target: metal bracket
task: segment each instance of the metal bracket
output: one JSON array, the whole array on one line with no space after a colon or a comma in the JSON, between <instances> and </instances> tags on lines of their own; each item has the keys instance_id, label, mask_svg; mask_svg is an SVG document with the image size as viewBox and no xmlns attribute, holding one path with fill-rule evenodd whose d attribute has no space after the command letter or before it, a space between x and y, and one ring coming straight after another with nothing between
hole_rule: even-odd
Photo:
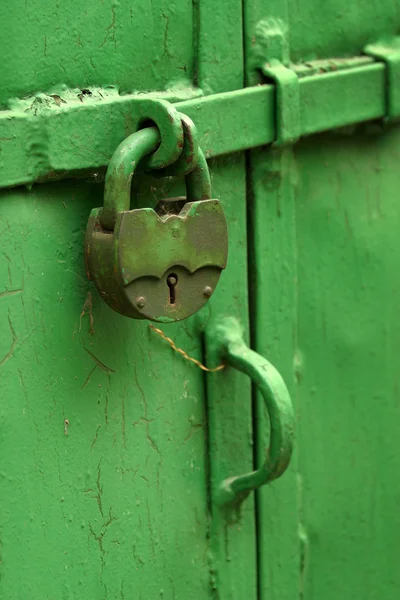
<instances>
[{"instance_id":1,"label":"metal bracket","mask_svg":"<svg viewBox=\"0 0 400 600\"><path fill-rule=\"evenodd\" d=\"M366 45L363 53L374 58L386 65L386 108L385 121L390 122L400 117L400 38L398 37L389 42L384 42Z\"/></svg>"},{"instance_id":2,"label":"metal bracket","mask_svg":"<svg viewBox=\"0 0 400 600\"><path fill-rule=\"evenodd\" d=\"M274 81L276 88L275 105L275 117L276 135L275 146L282 146L295 143L300 137L301 133L300 118L300 89L298 76L289 66L289 46L287 28L284 22L278 19L268 19L258 23L256 30L256 39L258 43L258 47L263 49L263 61L260 68L264 76Z\"/></svg>"}]
</instances>

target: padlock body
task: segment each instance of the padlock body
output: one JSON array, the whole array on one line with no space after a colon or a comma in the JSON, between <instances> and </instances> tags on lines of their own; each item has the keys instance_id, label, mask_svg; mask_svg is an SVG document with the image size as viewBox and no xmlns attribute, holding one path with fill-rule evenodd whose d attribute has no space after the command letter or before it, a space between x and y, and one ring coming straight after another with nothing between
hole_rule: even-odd
<instances>
[{"instance_id":1,"label":"padlock body","mask_svg":"<svg viewBox=\"0 0 400 600\"><path fill-rule=\"evenodd\" d=\"M118 213L114 231L103 230L100 223L101 208L93 210L89 218L86 239L86 262L88 275L94 282L104 300L115 310L126 316L160 322L171 322L185 319L201 308L211 296L226 265L228 248L227 226L221 204L218 200L208 200L184 203L181 198L174 201L181 210L166 212L145 208Z\"/></svg>"}]
</instances>

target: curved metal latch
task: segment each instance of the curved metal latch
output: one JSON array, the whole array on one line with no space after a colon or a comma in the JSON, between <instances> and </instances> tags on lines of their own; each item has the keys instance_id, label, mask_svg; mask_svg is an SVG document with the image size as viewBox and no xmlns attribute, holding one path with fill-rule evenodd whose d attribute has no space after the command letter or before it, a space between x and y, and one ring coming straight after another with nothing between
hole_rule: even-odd
<instances>
[{"instance_id":1,"label":"curved metal latch","mask_svg":"<svg viewBox=\"0 0 400 600\"><path fill-rule=\"evenodd\" d=\"M274 146L282 146L294 144L300 137L301 133L300 110L300 92L299 79L295 71L290 68L290 61L288 27L281 19L268 18L259 22L256 28L255 36L259 46L263 49L263 59L259 67L264 76L274 81L276 89L275 119L276 135Z\"/></svg>"},{"instance_id":2,"label":"curved metal latch","mask_svg":"<svg viewBox=\"0 0 400 600\"><path fill-rule=\"evenodd\" d=\"M207 332L207 341L212 347L212 351L218 353L225 363L248 375L256 386L264 398L270 421L270 443L264 464L255 471L245 474L233 476L226 479L219 485L218 504L238 503L244 500L250 492L280 477L288 467L292 453L294 429L294 413L292 403L286 386L281 376L274 366L263 357L254 351L248 348L243 339L241 326L235 318L226 318Z\"/></svg>"}]
</instances>

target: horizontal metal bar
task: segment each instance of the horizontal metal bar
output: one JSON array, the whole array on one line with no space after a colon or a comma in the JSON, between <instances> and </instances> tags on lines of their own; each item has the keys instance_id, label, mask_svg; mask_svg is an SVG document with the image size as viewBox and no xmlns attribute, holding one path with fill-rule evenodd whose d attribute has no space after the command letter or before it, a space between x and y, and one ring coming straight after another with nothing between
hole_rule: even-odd
<instances>
[{"instance_id":1,"label":"horizontal metal bar","mask_svg":"<svg viewBox=\"0 0 400 600\"><path fill-rule=\"evenodd\" d=\"M275 96L274 85L265 85L231 92L207 96L194 100L179 103L175 106L182 112L186 113L195 123L199 134L199 142L207 158L263 145L273 141L275 134L274 116Z\"/></svg>"},{"instance_id":2,"label":"horizontal metal bar","mask_svg":"<svg viewBox=\"0 0 400 600\"><path fill-rule=\"evenodd\" d=\"M106 166L118 144L131 133L130 122L136 104L144 96L121 96L114 94L108 97L100 92L91 96L68 101L52 95L51 101L0 112L0 187L5 187L56 179L82 172L95 171ZM178 109L188 115L196 123L200 144L208 158L272 143L275 138L275 90L273 85L262 85L236 91L194 98L201 90L187 90L184 94L187 99L181 100L176 95L173 99ZM300 78L300 113L301 135L307 135L348 125L384 117L386 92L385 67L382 63L371 63L363 66ZM166 98L165 93L159 96Z\"/></svg>"},{"instance_id":3,"label":"horizontal metal bar","mask_svg":"<svg viewBox=\"0 0 400 600\"><path fill-rule=\"evenodd\" d=\"M340 71L318 76L306 77L300 80L301 131L303 136L380 118L385 117L385 99L386 95L385 68L377 62L364 67L359 67L345 71Z\"/></svg>"}]
</instances>

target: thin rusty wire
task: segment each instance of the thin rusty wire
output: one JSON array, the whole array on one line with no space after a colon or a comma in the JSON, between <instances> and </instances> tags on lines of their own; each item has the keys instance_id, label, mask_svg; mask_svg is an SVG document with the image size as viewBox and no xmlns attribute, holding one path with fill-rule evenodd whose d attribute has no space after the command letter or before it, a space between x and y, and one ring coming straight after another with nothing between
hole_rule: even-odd
<instances>
[{"instance_id":1,"label":"thin rusty wire","mask_svg":"<svg viewBox=\"0 0 400 600\"><path fill-rule=\"evenodd\" d=\"M183 356L183 358L195 364L197 367L206 372L216 372L220 371L226 367L223 363L217 367L213 368L209 368L202 364L201 362L194 358L189 356L183 349L177 347L172 339L166 336L163 331L155 327L151 324L149 324L149 327L162 338L169 343L172 349Z\"/></svg>"}]
</instances>

